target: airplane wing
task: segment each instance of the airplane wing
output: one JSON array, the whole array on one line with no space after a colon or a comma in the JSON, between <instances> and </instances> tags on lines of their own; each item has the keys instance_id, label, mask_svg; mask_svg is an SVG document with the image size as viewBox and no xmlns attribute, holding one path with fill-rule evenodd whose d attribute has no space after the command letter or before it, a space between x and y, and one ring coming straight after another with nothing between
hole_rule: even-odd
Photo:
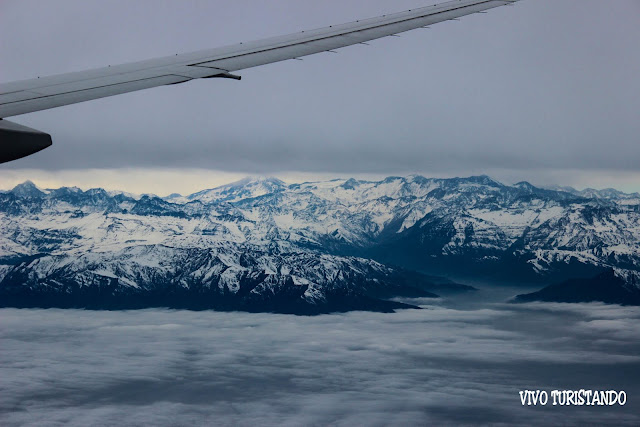
<instances>
[{"instance_id":1,"label":"airplane wing","mask_svg":"<svg viewBox=\"0 0 640 427\"><path fill-rule=\"evenodd\" d=\"M241 78L230 73L239 70L324 52L400 33L514 3L519 0L454 0L445 3L319 29L208 50L77 72L0 84L0 163L16 159L34 153L51 145L50 135L1 119L13 116L164 85L174 85L201 78Z\"/></svg>"}]
</instances>

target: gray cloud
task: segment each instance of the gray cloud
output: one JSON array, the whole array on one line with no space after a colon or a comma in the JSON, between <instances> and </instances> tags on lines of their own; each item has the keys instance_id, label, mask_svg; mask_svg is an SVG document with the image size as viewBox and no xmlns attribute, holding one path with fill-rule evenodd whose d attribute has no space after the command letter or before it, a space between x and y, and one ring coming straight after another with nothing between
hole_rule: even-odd
<instances>
[{"instance_id":1,"label":"gray cloud","mask_svg":"<svg viewBox=\"0 0 640 427\"><path fill-rule=\"evenodd\" d=\"M533 181L551 172L570 169L582 174L616 172L639 173L640 95L640 59L636 53L640 30L636 24L637 3L632 0L529 1L472 17L363 46L347 48L341 55L321 54L304 60L246 70L243 81L205 81L147 91L18 117L16 121L55 134L55 146L49 150L5 167L52 169L143 167L209 168L235 172L268 173L291 171L343 173L447 173L453 169L475 173L502 168L529 172ZM423 0L328 2L303 2L291 0L227 2L191 0L186 8L184 2L68 0L51 3L28 0L6 0L0 5L1 75L7 81L200 49L424 5Z\"/></svg>"},{"instance_id":2,"label":"gray cloud","mask_svg":"<svg viewBox=\"0 0 640 427\"><path fill-rule=\"evenodd\" d=\"M215 423L219 425L379 425L550 422L561 417L567 424L596 423L638 424L638 406L631 397L626 408L522 408L517 392L522 389L589 388L623 389L632 397L640 392L639 332L634 326L640 317L638 310L593 304L571 306L558 304L492 305L488 308L471 310L446 307L446 300L423 311L410 310L391 315L356 313L305 318L280 315L152 310L129 312L93 312L65 310L0 310L0 325L2 380L0 384L0 411L4 425L35 423L79 425L96 424L162 425ZM610 333L626 327L626 333Z\"/></svg>"}]
</instances>

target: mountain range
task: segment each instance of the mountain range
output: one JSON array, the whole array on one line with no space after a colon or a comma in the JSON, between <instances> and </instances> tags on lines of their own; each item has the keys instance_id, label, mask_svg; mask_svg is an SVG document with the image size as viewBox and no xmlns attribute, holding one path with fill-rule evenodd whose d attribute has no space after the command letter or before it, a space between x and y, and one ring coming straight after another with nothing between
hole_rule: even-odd
<instances>
[{"instance_id":1,"label":"mountain range","mask_svg":"<svg viewBox=\"0 0 640 427\"><path fill-rule=\"evenodd\" d=\"M175 194L165 197L63 187L43 190L28 181L0 194L0 306L75 307L113 309L161 306L178 308L265 311L307 314L354 310L390 311L409 306L388 299L394 297L434 297L449 293L472 291L473 287L457 284L467 279L548 285L601 279L613 283L606 271L622 282L632 304L640 290L640 195L610 190L576 190L568 187L545 189L524 182L507 186L486 176L446 179L411 176L372 181L349 179L289 184L275 178L251 178L186 196ZM580 294L581 288L573 283L571 292Z\"/></svg>"}]
</instances>

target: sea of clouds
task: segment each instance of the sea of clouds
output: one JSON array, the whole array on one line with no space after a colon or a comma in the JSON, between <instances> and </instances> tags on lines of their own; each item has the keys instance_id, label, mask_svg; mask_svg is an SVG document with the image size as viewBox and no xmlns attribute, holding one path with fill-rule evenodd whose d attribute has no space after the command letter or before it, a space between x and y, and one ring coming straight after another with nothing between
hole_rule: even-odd
<instances>
[{"instance_id":1,"label":"sea of clouds","mask_svg":"<svg viewBox=\"0 0 640 427\"><path fill-rule=\"evenodd\" d=\"M148 310L116 312L0 309L0 425L180 425L203 424L232 425L387 425L505 423L539 423L640 425L640 309L598 304L532 304L493 304L477 309L450 308L441 304L390 314L358 312L310 317L264 314ZM625 390L629 397L625 407L522 407L519 390L583 389Z\"/></svg>"}]
</instances>

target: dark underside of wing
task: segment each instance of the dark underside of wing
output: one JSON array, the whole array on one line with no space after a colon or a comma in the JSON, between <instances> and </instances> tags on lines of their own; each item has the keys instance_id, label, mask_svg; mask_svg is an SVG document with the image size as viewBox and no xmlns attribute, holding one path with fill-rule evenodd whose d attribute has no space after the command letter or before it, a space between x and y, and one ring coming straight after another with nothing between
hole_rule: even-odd
<instances>
[{"instance_id":1,"label":"dark underside of wing","mask_svg":"<svg viewBox=\"0 0 640 427\"><path fill-rule=\"evenodd\" d=\"M52 139L50 135L6 120L0 119L0 163L12 161L28 156L44 149L52 145Z\"/></svg>"}]
</instances>

